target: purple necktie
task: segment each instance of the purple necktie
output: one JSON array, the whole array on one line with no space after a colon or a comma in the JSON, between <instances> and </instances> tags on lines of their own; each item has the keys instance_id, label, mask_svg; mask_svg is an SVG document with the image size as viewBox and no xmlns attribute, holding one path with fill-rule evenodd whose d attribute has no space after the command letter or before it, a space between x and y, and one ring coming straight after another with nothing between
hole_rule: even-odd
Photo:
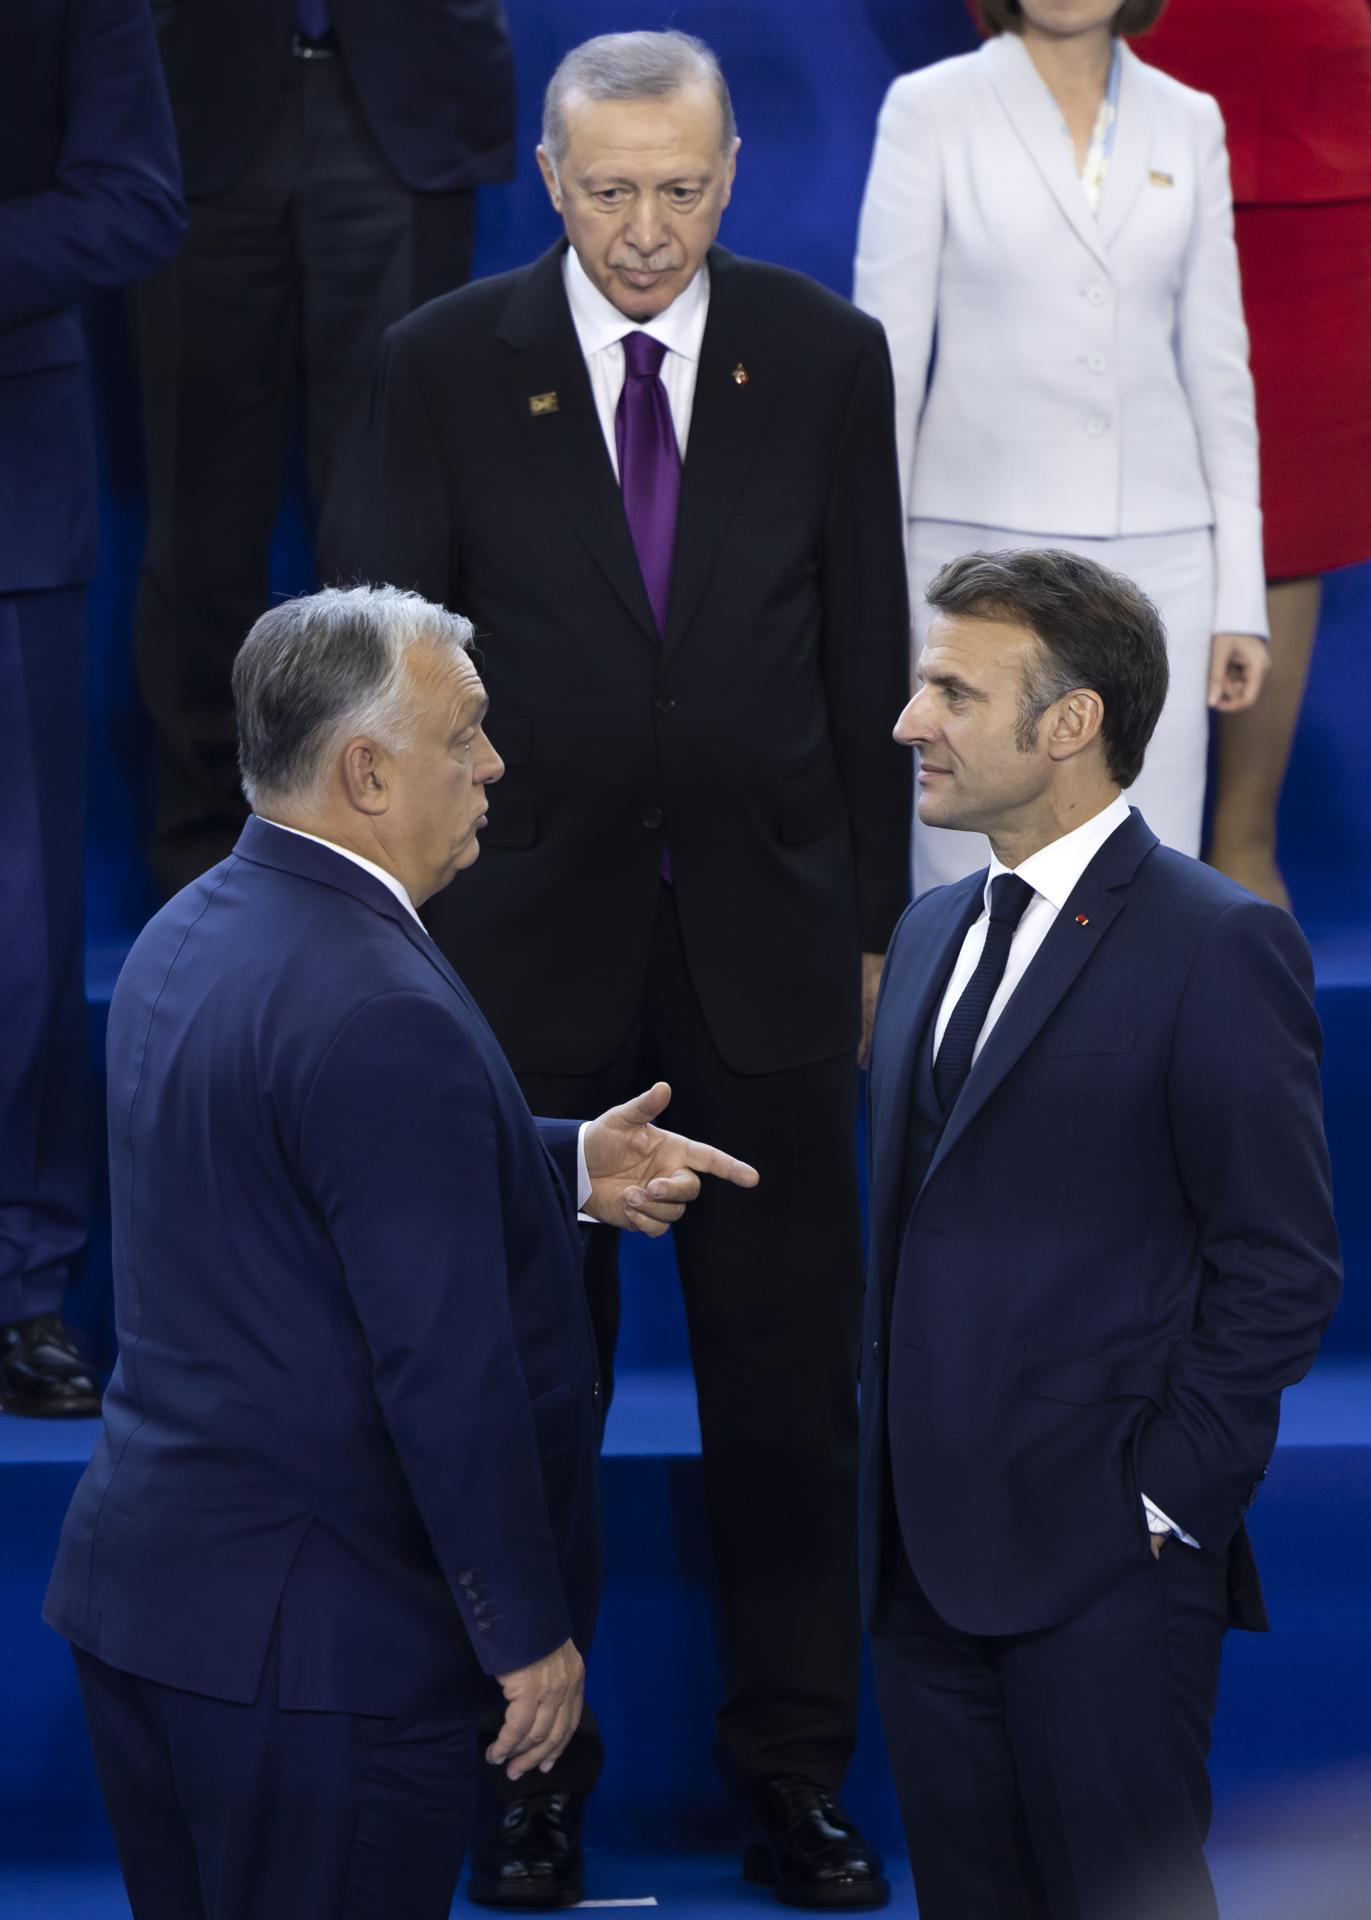
<instances>
[{"instance_id":1,"label":"purple necktie","mask_svg":"<svg viewBox=\"0 0 1371 1920\"><path fill-rule=\"evenodd\" d=\"M664 344L639 330L623 336L626 376L616 412L615 429L623 504L648 596L659 631L664 634L670 590L681 478L681 460L667 395L659 375L666 350Z\"/></svg>"},{"instance_id":2,"label":"purple necktie","mask_svg":"<svg viewBox=\"0 0 1371 1920\"><path fill-rule=\"evenodd\" d=\"M296 20L299 33L310 42L321 40L331 27L331 21L328 0L296 0Z\"/></svg>"}]
</instances>

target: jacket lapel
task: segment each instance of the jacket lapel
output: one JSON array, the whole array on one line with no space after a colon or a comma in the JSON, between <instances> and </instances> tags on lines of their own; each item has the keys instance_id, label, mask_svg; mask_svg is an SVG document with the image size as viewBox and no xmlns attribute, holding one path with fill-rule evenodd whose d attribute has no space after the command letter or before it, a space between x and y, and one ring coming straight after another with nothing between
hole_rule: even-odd
<instances>
[{"instance_id":1,"label":"jacket lapel","mask_svg":"<svg viewBox=\"0 0 1371 1920\"><path fill-rule=\"evenodd\" d=\"M654 646L659 638L595 405L584 360L565 295L562 262L567 247L561 242L519 277L497 328L497 336L511 349L504 377L510 412L561 507L620 599Z\"/></svg>"},{"instance_id":2,"label":"jacket lapel","mask_svg":"<svg viewBox=\"0 0 1371 1920\"><path fill-rule=\"evenodd\" d=\"M1101 193L1098 221L1099 235L1107 247L1113 245L1145 186L1155 133L1154 94L1148 71L1124 44L1120 46L1121 70L1115 141Z\"/></svg>"},{"instance_id":3,"label":"jacket lapel","mask_svg":"<svg viewBox=\"0 0 1371 1920\"><path fill-rule=\"evenodd\" d=\"M930 899L926 914L920 914L919 945L907 971L883 990L873 1037L870 1101L872 1252L880 1270L888 1270L901 1224L897 1216L903 1180L908 1123L913 1097L913 1078L919 1051L967 931L983 908L985 869Z\"/></svg>"},{"instance_id":4,"label":"jacket lapel","mask_svg":"<svg viewBox=\"0 0 1371 1920\"><path fill-rule=\"evenodd\" d=\"M748 303L749 278L746 265L722 248L714 248L709 255L710 295L684 463L664 655L678 647L699 605L743 487L762 444L768 420L779 401L784 383L779 366L762 349L783 323L778 313L759 315Z\"/></svg>"},{"instance_id":5,"label":"jacket lapel","mask_svg":"<svg viewBox=\"0 0 1371 1920\"><path fill-rule=\"evenodd\" d=\"M1132 880L1143 858L1159 843L1136 810L1108 840L1082 876L1001 1015L972 1068L926 1171L925 1186L1054 1012L1127 904L1121 893Z\"/></svg>"},{"instance_id":6,"label":"jacket lapel","mask_svg":"<svg viewBox=\"0 0 1371 1920\"><path fill-rule=\"evenodd\" d=\"M1005 33L985 44L978 57L985 62L989 80L1014 130L1066 219L1090 252L1107 269L1110 264L1102 233L1090 210L1074 165L1070 143L1062 131L1060 110L1017 34Z\"/></svg>"}]
</instances>

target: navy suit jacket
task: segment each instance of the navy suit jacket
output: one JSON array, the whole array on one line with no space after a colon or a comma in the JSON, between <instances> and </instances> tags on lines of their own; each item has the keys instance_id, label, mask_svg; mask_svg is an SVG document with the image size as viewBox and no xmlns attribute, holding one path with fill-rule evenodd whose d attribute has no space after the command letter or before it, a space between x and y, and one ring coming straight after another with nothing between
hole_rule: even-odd
<instances>
[{"instance_id":1,"label":"navy suit jacket","mask_svg":"<svg viewBox=\"0 0 1371 1920\"><path fill-rule=\"evenodd\" d=\"M909 1561L934 1608L955 1627L981 1635L1031 1631L1068 1619L1149 1550L1142 1492L1206 1548L1229 1552L1233 1616L1238 1625L1266 1624L1242 1519L1274 1447L1281 1390L1306 1374L1341 1286L1318 1072L1321 1047L1309 951L1294 921L1198 863L1162 847L1135 811L1094 858L995 1026L958 1099L906 1218L900 1206L912 1076L965 933L981 910L985 872L922 896L905 914L892 944L875 1029L871 1077L872 1237L863 1358L862 1573L868 1620L877 1601L887 1469Z\"/></svg>"},{"instance_id":2,"label":"navy suit jacket","mask_svg":"<svg viewBox=\"0 0 1371 1920\"><path fill-rule=\"evenodd\" d=\"M597 1378L572 1205L576 1126L533 1120L487 1024L431 940L380 882L333 851L251 819L233 854L158 913L135 944L115 991L109 1022L109 1112L118 1362L104 1406L104 1430L66 1519L44 1617L71 1641L125 1672L227 1700L251 1700L279 1617L280 1705L397 1716L428 1702L478 1705L494 1675L590 1637L598 1595Z\"/></svg>"},{"instance_id":3,"label":"navy suit jacket","mask_svg":"<svg viewBox=\"0 0 1371 1920\"><path fill-rule=\"evenodd\" d=\"M0 12L0 594L74 584L90 578L96 561L96 488L84 338L77 302L100 290L118 287L150 273L176 249L184 226L174 131L146 0L6 0Z\"/></svg>"}]
</instances>

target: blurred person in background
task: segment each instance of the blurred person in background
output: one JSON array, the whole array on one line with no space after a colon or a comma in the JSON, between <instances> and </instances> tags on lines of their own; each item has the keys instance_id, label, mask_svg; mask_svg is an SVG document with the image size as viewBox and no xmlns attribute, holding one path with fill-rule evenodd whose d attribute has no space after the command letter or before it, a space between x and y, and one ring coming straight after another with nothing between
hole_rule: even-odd
<instances>
[{"instance_id":1,"label":"blurred person in background","mask_svg":"<svg viewBox=\"0 0 1371 1920\"><path fill-rule=\"evenodd\" d=\"M1192 855L1200 850L1210 708L1244 710L1257 696L1266 667L1266 622L1254 408L1237 268L1222 119L1214 103L1143 64L1122 40L1157 20L1159 0L981 0L988 45L896 80L882 110L860 225L854 299L886 324L894 367L916 653L927 635L923 588L941 566L969 548L1068 547L1136 580L1159 606L1170 641L1171 692L1133 795L1164 842ZM915 890L961 877L988 858L983 837L915 826Z\"/></svg>"},{"instance_id":2,"label":"blurred person in background","mask_svg":"<svg viewBox=\"0 0 1371 1920\"><path fill-rule=\"evenodd\" d=\"M83 837L85 790L85 602L98 557L94 438L80 300L152 272L174 250L184 224L172 123L145 0L9 0L0 23L0 700L13 772L0 850L0 1409L25 1416L85 1416L99 1411L97 1381L60 1315L66 1288L84 1249L87 1228L86 1037L83 968Z\"/></svg>"},{"instance_id":3,"label":"blurred person in background","mask_svg":"<svg viewBox=\"0 0 1371 1920\"><path fill-rule=\"evenodd\" d=\"M1225 116L1233 173L1236 230L1260 432L1270 666L1261 701L1252 709L1222 716L1209 860L1240 883L1277 904L1290 904L1275 845L1277 808L1304 691L1319 613L1322 573L1371 557L1371 4L1366 0L1174 0L1141 49L1149 62L1216 97Z\"/></svg>"},{"instance_id":4,"label":"blurred person in background","mask_svg":"<svg viewBox=\"0 0 1371 1920\"><path fill-rule=\"evenodd\" d=\"M156 811L148 858L163 893L173 893L230 851L244 818L234 759L230 666L243 635L267 603L269 543L282 492L296 390L300 380L319 577L352 577L338 485L344 447L365 409L376 351L384 328L419 304L466 281L473 247L474 188L513 172L513 66L501 0L242 0L191 0L152 7L179 135L189 214L188 235L175 261L140 293L137 310L148 452L149 526L139 590L136 642L139 685L156 734Z\"/></svg>"}]
</instances>

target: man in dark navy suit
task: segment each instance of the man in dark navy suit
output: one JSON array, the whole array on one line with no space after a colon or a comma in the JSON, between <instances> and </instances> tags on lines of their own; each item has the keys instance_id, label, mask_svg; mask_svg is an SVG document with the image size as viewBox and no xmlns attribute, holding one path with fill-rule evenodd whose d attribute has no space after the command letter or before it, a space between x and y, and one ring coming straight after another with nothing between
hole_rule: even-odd
<instances>
[{"instance_id":1,"label":"man in dark navy suit","mask_svg":"<svg viewBox=\"0 0 1371 1920\"><path fill-rule=\"evenodd\" d=\"M82 942L86 584L97 566L95 458L80 300L151 273L175 248L184 224L171 119L145 0L8 0L0 17L0 702L9 759L5 830L0 845L0 1408L38 1416L90 1415L99 1407L96 1383L61 1319L62 1298L86 1237L86 1048Z\"/></svg>"},{"instance_id":2,"label":"man in dark navy suit","mask_svg":"<svg viewBox=\"0 0 1371 1920\"><path fill-rule=\"evenodd\" d=\"M257 622L234 668L244 786L255 810L232 855L166 906L135 943L110 1007L109 1098L118 1359L102 1434L65 1522L45 1615L70 1641L135 1920L446 1920L468 1825L478 1719L503 1693L503 1721L486 1757L514 1777L553 1763L575 1728L598 1587L596 1472L599 1391L572 1197L591 1218L659 1234L680 1217L706 1171L751 1186L751 1168L652 1125L670 1097L665 1084L585 1125L533 1121L489 1027L419 921L417 907L476 859L489 788L503 769L484 732L485 692L466 651L470 623L395 589L354 589L282 604Z\"/></svg>"},{"instance_id":3,"label":"man in dark navy suit","mask_svg":"<svg viewBox=\"0 0 1371 1920\"><path fill-rule=\"evenodd\" d=\"M463 284L471 265L476 187L513 173L514 75L502 0L155 0L153 12L179 134L190 227L178 258L139 295L138 314L149 465L150 523L140 586L136 637L140 684L157 738L157 807L149 859L168 895L230 851L244 816L234 760L230 667L243 633L266 605L269 539L281 495L294 398L300 387L320 578L355 578L354 560L341 543L338 483L346 441L364 406L383 329L424 301Z\"/></svg>"},{"instance_id":4,"label":"man in dark navy suit","mask_svg":"<svg viewBox=\"0 0 1371 1920\"><path fill-rule=\"evenodd\" d=\"M919 898L894 935L876 1024L871 1087L873 1226L862 1364L862 1575L878 1688L924 1920L1212 1920L1217 1911L1202 1851L1211 1805L1205 1764L1225 1627L1267 1625L1244 1517L1274 1446L1281 1391L1307 1372L1341 1284L1322 1121L1311 956L1294 921L1198 863L1163 848L1121 793L1136 777L1167 686L1165 638L1154 610L1129 582L1063 552L971 554L945 568L928 591L936 616L896 737L919 753L918 812L927 823L988 833L991 869Z\"/></svg>"}]
</instances>

